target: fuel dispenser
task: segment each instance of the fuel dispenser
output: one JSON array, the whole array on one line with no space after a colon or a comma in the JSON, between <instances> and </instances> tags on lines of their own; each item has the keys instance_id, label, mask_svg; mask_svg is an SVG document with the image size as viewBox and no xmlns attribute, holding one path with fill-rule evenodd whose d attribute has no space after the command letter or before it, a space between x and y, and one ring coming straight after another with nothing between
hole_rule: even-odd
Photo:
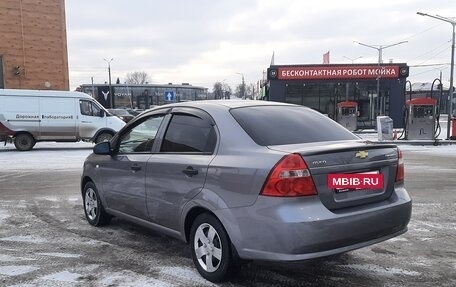
<instances>
[{"instance_id":1,"label":"fuel dispenser","mask_svg":"<svg viewBox=\"0 0 456 287\"><path fill-rule=\"evenodd\" d=\"M351 131L353 131L357 129L357 124L358 106L357 102L347 101L343 101L345 102L339 102L337 105L337 122L346 128Z\"/></svg>"},{"instance_id":2,"label":"fuel dispenser","mask_svg":"<svg viewBox=\"0 0 456 287\"><path fill-rule=\"evenodd\" d=\"M437 100L432 98L417 98L406 101L406 105L405 128L405 139L412 140L435 140L438 127L438 123L439 117L437 107Z\"/></svg>"}]
</instances>

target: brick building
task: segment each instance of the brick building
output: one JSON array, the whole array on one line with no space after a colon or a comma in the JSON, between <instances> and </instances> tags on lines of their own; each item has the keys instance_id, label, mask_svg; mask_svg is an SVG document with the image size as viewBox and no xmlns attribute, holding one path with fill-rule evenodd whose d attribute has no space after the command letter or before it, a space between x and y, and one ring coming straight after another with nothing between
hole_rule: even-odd
<instances>
[{"instance_id":1,"label":"brick building","mask_svg":"<svg viewBox=\"0 0 456 287\"><path fill-rule=\"evenodd\" d=\"M65 12L65 0L0 0L0 88L69 90L68 62Z\"/></svg>"}]
</instances>

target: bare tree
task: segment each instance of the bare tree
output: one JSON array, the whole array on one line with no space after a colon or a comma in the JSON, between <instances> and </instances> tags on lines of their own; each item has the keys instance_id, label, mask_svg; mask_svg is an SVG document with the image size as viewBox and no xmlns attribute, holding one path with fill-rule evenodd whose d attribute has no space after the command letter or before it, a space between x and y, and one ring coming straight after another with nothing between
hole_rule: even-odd
<instances>
[{"instance_id":1,"label":"bare tree","mask_svg":"<svg viewBox=\"0 0 456 287\"><path fill-rule=\"evenodd\" d=\"M214 99L223 99L224 97L223 84L220 82L215 82L213 86L213 89Z\"/></svg>"},{"instance_id":2,"label":"bare tree","mask_svg":"<svg viewBox=\"0 0 456 287\"><path fill-rule=\"evenodd\" d=\"M150 82L150 78L148 74L144 71L135 71L137 72L127 73L126 78L126 83L129 84L148 84L146 83Z\"/></svg>"},{"instance_id":3,"label":"bare tree","mask_svg":"<svg viewBox=\"0 0 456 287\"><path fill-rule=\"evenodd\" d=\"M249 85L248 85L244 82L243 82L236 86L235 91L235 96L239 98L243 99L250 98L247 96L251 93L251 89Z\"/></svg>"},{"instance_id":4,"label":"bare tree","mask_svg":"<svg viewBox=\"0 0 456 287\"><path fill-rule=\"evenodd\" d=\"M219 82L215 82L213 87L213 91L214 99L230 99L230 98L232 94L232 90L230 86L228 84Z\"/></svg>"},{"instance_id":5,"label":"bare tree","mask_svg":"<svg viewBox=\"0 0 456 287\"><path fill-rule=\"evenodd\" d=\"M235 96L242 99L253 99L254 89L254 84L251 84L241 83L235 87Z\"/></svg>"},{"instance_id":6,"label":"bare tree","mask_svg":"<svg viewBox=\"0 0 456 287\"><path fill-rule=\"evenodd\" d=\"M232 94L232 90L230 86L228 84L224 83L223 86L224 95L224 99L230 99Z\"/></svg>"}]
</instances>

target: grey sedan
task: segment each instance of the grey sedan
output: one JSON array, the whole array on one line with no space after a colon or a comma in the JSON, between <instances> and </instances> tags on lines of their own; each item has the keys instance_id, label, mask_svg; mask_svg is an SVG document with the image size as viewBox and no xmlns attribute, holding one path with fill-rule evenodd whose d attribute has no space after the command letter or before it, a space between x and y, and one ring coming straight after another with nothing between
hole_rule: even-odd
<instances>
[{"instance_id":1,"label":"grey sedan","mask_svg":"<svg viewBox=\"0 0 456 287\"><path fill-rule=\"evenodd\" d=\"M118 132L110 142L98 143L84 164L81 186L85 214L89 223L95 226L106 224L115 216L153 229L189 243L193 260L199 273L212 282L224 281L238 270L242 262L250 260L283 261L306 260L345 252L380 242L405 233L411 215L412 201L404 187L404 166L401 151L393 144L377 144L362 140L329 118L309 108L287 104L258 101L199 101L174 104L158 107L141 114Z\"/></svg>"}]
</instances>

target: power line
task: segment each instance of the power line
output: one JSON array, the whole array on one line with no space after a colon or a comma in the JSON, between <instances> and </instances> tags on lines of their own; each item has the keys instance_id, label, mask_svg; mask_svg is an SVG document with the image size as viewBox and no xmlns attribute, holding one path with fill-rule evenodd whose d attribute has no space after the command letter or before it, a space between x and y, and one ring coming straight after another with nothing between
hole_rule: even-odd
<instances>
[{"instance_id":1,"label":"power line","mask_svg":"<svg viewBox=\"0 0 456 287\"><path fill-rule=\"evenodd\" d=\"M450 40L446 41L440 45L435 48L434 48L415 57L415 59L417 59L425 56L426 55L427 55L437 50L451 42L451 38Z\"/></svg>"},{"instance_id":2,"label":"power line","mask_svg":"<svg viewBox=\"0 0 456 287\"><path fill-rule=\"evenodd\" d=\"M409 37L404 39L404 41L407 41L411 39L416 37L417 36L425 33L433 29L434 29L439 26L443 25L443 23L438 23L440 24L437 24L433 26L431 26L431 27L420 32L416 33Z\"/></svg>"},{"instance_id":3,"label":"power line","mask_svg":"<svg viewBox=\"0 0 456 287\"><path fill-rule=\"evenodd\" d=\"M416 76L432 72L436 72L434 71L438 68L434 68L432 69L428 69L424 71L417 73L413 73L413 76ZM445 70L443 69L438 69L441 70Z\"/></svg>"},{"instance_id":4,"label":"power line","mask_svg":"<svg viewBox=\"0 0 456 287\"><path fill-rule=\"evenodd\" d=\"M433 53L435 51L448 44L451 40L447 41L446 41L438 46L415 57L409 60L410 61L418 60L421 58ZM403 39L405 40L409 40L436 28L444 24L445 23L438 23L438 24L431 26L431 27L419 32L412 35L407 38ZM437 53L437 54L431 56L427 59L421 62L420 64L422 64L434 58L438 55L442 53L448 49L448 47L446 47L446 49Z\"/></svg>"}]
</instances>

